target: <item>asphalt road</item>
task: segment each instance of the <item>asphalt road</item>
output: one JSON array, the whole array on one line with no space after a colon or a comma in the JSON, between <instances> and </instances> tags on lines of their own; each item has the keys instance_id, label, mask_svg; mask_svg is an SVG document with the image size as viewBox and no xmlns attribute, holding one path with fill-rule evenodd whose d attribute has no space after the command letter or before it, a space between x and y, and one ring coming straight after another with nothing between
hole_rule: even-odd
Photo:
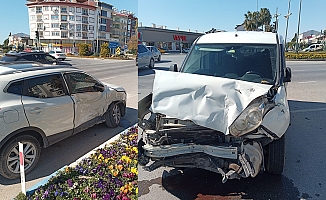
<instances>
[{"instance_id":1,"label":"asphalt road","mask_svg":"<svg viewBox=\"0 0 326 200\"><path fill-rule=\"evenodd\" d=\"M198 169L190 169L186 170L182 173L171 168L160 168L150 173L145 171L139 166L139 199L144 200L157 199L155 200L172 199L265 199L326 199L326 160L324 159L326 154L326 125L325 121L326 111L326 61L287 61L287 66L292 69L292 81L288 86L288 97L291 114L291 124L286 133L286 161L283 175L279 176L275 176L267 174L260 174L255 178L250 178L238 180L229 180L223 185L221 181L221 175L207 171ZM144 68L138 70L139 86L138 91L140 99L147 95L152 89L152 85L154 77L154 70ZM170 54L162 56L162 61L155 64L155 70L168 70L171 64L176 63L180 66L186 54Z\"/></svg>"},{"instance_id":2,"label":"asphalt road","mask_svg":"<svg viewBox=\"0 0 326 200\"><path fill-rule=\"evenodd\" d=\"M137 123L137 115L138 97L137 90L138 84L135 60L110 60L71 58L67 58L66 62L70 63L79 68L84 70L104 82L124 87L127 93L127 114L123 119L119 127L112 129L107 128L104 124L100 124L55 144L45 149L42 149L41 156L38 165L30 174L26 175L26 189L30 188L45 177L66 165L68 165L98 146L130 126ZM20 180L8 180L0 176L0 200L13 199L21 191Z\"/></svg>"}]
</instances>

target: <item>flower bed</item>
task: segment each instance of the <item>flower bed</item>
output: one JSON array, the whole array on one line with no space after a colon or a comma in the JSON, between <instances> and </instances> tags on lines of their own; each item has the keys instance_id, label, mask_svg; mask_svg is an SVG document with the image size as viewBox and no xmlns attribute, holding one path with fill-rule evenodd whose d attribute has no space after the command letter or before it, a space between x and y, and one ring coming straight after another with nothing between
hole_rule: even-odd
<instances>
[{"instance_id":1,"label":"flower bed","mask_svg":"<svg viewBox=\"0 0 326 200\"><path fill-rule=\"evenodd\" d=\"M138 162L137 158L138 154L137 143L137 127L135 126L130 128L127 132L121 134L119 139L107 145L103 148L98 149L89 157L85 158L75 166L66 167L65 170L61 170L44 185L36 189L34 193L24 198L15 198L18 199L71 199L75 200L90 199L101 199L105 200L114 199L121 200L138 199L138 184L137 186L138 173L137 166Z\"/></svg>"},{"instance_id":2,"label":"flower bed","mask_svg":"<svg viewBox=\"0 0 326 200\"><path fill-rule=\"evenodd\" d=\"M286 59L326 59L326 53L324 52L304 52L296 53L290 52L286 52L285 55Z\"/></svg>"}]
</instances>

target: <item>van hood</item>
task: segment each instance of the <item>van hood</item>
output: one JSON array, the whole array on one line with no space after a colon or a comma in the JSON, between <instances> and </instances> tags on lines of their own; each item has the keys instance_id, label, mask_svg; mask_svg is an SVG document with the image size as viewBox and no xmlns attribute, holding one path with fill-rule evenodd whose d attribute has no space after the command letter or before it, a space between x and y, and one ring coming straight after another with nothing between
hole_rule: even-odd
<instances>
[{"instance_id":1,"label":"van hood","mask_svg":"<svg viewBox=\"0 0 326 200\"><path fill-rule=\"evenodd\" d=\"M150 110L155 113L160 113L170 117L176 118L182 120L192 120L195 124L219 131L225 134L229 134L228 128L244 109L256 98L260 96L265 95L272 86L264 84L256 83L232 79L194 74L155 70L155 77L153 87L153 93L152 102Z\"/></svg>"}]
</instances>

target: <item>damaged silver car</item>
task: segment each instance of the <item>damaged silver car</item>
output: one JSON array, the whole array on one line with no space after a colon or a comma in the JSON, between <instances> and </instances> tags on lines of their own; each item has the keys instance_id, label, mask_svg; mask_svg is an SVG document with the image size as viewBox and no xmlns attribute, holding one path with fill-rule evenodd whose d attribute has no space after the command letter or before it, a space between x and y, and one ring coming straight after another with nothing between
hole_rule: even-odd
<instances>
[{"instance_id":1,"label":"damaged silver car","mask_svg":"<svg viewBox=\"0 0 326 200\"><path fill-rule=\"evenodd\" d=\"M255 177L259 172L264 171L275 174L283 173L285 150L285 139L284 135L290 123L290 117L286 91L287 82L291 82L291 69L285 66L284 45L283 38L276 33L258 32L244 32L224 32L207 34L200 37L195 41L180 68L175 64L170 66L170 71L156 71L152 94L147 96L139 102L138 113L139 125L142 130L139 135L139 163L150 171L162 166L166 166L178 168L200 168L219 173L223 176L222 181L225 182L229 179L245 177Z\"/></svg>"}]
</instances>

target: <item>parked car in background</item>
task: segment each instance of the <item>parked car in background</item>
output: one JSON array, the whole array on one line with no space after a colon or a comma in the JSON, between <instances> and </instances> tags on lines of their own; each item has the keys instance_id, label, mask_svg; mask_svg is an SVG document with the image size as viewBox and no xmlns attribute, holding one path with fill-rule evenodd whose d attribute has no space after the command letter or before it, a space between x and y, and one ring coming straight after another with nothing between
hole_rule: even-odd
<instances>
[{"instance_id":1,"label":"parked car in background","mask_svg":"<svg viewBox=\"0 0 326 200\"><path fill-rule=\"evenodd\" d=\"M138 49L136 59L136 66L138 66L138 68L147 67L152 68L150 69L154 68L154 64L155 62L153 53L144 45L140 44L138 44Z\"/></svg>"},{"instance_id":2,"label":"parked car in background","mask_svg":"<svg viewBox=\"0 0 326 200\"><path fill-rule=\"evenodd\" d=\"M23 143L25 163L25 173L28 173L36 166L40 156L41 148L45 148L57 142L100 123L104 123L109 127L117 127L121 119L126 113L126 91L121 87L112 85L102 82L85 72L74 67L57 65L51 66L33 63L0 63L0 125L1 129L0 140L0 174L4 177L10 179L16 179L20 177L18 143L19 142Z\"/></svg>"},{"instance_id":3,"label":"parked car in background","mask_svg":"<svg viewBox=\"0 0 326 200\"><path fill-rule=\"evenodd\" d=\"M162 53L166 53L167 51L167 49L159 48L157 49Z\"/></svg>"},{"instance_id":4,"label":"parked car in background","mask_svg":"<svg viewBox=\"0 0 326 200\"><path fill-rule=\"evenodd\" d=\"M302 50L302 52L309 52L321 50L323 49L323 45L321 44L313 44L308 47Z\"/></svg>"},{"instance_id":5,"label":"parked car in background","mask_svg":"<svg viewBox=\"0 0 326 200\"><path fill-rule=\"evenodd\" d=\"M194 43L192 48L179 69L176 63L170 66L170 71L156 70L153 88L153 92L140 101L138 105L138 111L139 127L143 130L139 137L139 151L138 164L146 166L147 171L152 171L162 166L180 168L199 168L222 174L223 184L229 179L237 179L257 176L262 170L272 174L282 174L285 160L286 131L290 123L290 113L287 98L287 85L291 80L291 69L286 67L283 38L278 33L240 31L236 32L225 32L211 33L200 36Z\"/></svg>"},{"instance_id":6,"label":"parked car in background","mask_svg":"<svg viewBox=\"0 0 326 200\"><path fill-rule=\"evenodd\" d=\"M153 46L147 46L148 49L153 53L154 59L157 59L155 60L160 61L161 59L161 53L158 49L157 47Z\"/></svg>"},{"instance_id":7,"label":"parked car in background","mask_svg":"<svg viewBox=\"0 0 326 200\"><path fill-rule=\"evenodd\" d=\"M62 51L58 50L51 50L53 51L49 51L49 54L53 56L57 59L61 60L65 60L66 58L65 52L64 54Z\"/></svg>"},{"instance_id":8,"label":"parked car in background","mask_svg":"<svg viewBox=\"0 0 326 200\"><path fill-rule=\"evenodd\" d=\"M70 65L72 64L66 63L61 63L59 60L52 56L47 53L43 52L20 52L18 53L6 53L0 60L2 62L10 62L25 61L29 61L38 62L44 64L57 65L59 64Z\"/></svg>"},{"instance_id":9,"label":"parked car in background","mask_svg":"<svg viewBox=\"0 0 326 200\"><path fill-rule=\"evenodd\" d=\"M190 48L185 48L183 49L182 50L183 53L188 53L190 50Z\"/></svg>"}]
</instances>

